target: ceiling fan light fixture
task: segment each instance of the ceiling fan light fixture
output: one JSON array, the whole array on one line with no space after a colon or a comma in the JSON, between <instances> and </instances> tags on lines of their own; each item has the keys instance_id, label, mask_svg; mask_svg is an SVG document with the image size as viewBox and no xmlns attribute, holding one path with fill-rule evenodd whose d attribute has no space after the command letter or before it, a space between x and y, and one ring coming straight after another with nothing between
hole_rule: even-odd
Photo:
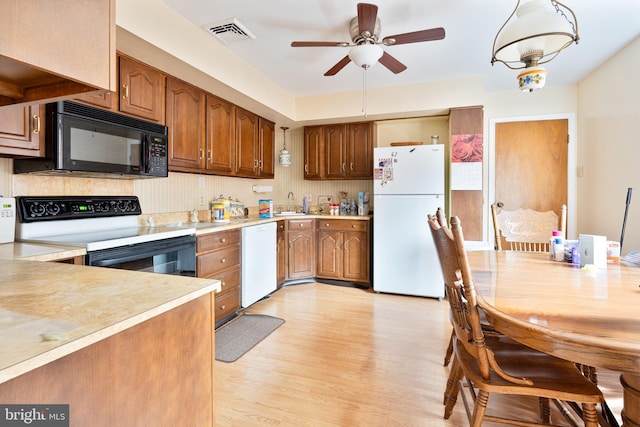
<instances>
[{"instance_id":1,"label":"ceiling fan light fixture","mask_svg":"<svg viewBox=\"0 0 640 427\"><path fill-rule=\"evenodd\" d=\"M353 62L359 67L367 69L373 65L375 65L382 56L384 52L382 48L375 44L363 44L354 47L350 50L349 55L349 59Z\"/></svg>"}]
</instances>

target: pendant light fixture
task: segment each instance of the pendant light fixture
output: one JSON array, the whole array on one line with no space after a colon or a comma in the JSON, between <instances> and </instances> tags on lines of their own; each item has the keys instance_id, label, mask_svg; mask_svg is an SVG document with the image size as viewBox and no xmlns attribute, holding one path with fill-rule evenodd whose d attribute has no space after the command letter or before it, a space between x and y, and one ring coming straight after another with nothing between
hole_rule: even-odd
<instances>
[{"instance_id":1,"label":"pendant light fixture","mask_svg":"<svg viewBox=\"0 0 640 427\"><path fill-rule=\"evenodd\" d=\"M511 69L524 69L518 76L520 90L532 92L545 86L547 70L539 65L552 61L564 48L579 42L577 18L570 8L556 0L526 0L522 2L518 0L515 8L505 23L501 27L494 40L491 63L501 62Z\"/></svg>"},{"instance_id":2,"label":"pendant light fixture","mask_svg":"<svg viewBox=\"0 0 640 427\"><path fill-rule=\"evenodd\" d=\"M279 156L279 164L284 167L287 167L291 165L291 155L287 149L286 146L286 131L290 128L286 127L280 127L283 131L283 149L280 151Z\"/></svg>"}]
</instances>

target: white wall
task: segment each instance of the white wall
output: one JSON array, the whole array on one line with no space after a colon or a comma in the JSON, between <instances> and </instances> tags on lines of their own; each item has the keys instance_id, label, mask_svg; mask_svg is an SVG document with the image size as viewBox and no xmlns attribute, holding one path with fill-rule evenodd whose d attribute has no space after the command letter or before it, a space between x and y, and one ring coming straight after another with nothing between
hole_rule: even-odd
<instances>
[{"instance_id":1,"label":"white wall","mask_svg":"<svg viewBox=\"0 0 640 427\"><path fill-rule=\"evenodd\" d=\"M605 235L611 240L619 240L624 216L627 188L633 188L633 192L623 245L623 255L633 249L640 249L640 138L637 133L640 126L640 80L637 75L640 62L640 38L637 38L624 49L579 83L578 110L578 126L581 139L578 156L579 166L583 166L583 175L578 181L579 231L583 233Z\"/></svg>"}]
</instances>

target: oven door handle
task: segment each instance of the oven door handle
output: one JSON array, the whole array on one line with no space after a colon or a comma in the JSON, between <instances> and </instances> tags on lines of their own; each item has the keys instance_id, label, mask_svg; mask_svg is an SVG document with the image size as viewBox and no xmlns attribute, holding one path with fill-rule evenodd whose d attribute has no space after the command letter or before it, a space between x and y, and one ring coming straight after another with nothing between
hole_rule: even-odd
<instances>
[{"instance_id":1,"label":"oven door handle","mask_svg":"<svg viewBox=\"0 0 640 427\"><path fill-rule=\"evenodd\" d=\"M132 261L170 252L193 248L195 254L195 236L186 236L179 241L172 241L169 245L166 240L153 241L124 247L106 249L88 253L87 256L87 264L90 266L107 267L125 262Z\"/></svg>"}]
</instances>

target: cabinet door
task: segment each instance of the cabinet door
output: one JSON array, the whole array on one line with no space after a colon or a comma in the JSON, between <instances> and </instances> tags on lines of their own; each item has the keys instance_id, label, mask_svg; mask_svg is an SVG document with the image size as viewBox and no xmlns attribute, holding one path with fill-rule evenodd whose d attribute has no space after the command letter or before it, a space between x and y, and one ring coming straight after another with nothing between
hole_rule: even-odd
<instances>
[{"instance_id":1,"label":"cabinet door","mask_svg":"<svg viewBox=\"0 0 640 427\"><path fill-rule=\"evenodd\" d=\"M365 123L352 123L348 125L347 158L347 162L346 173L349 178L360 179L372 179L373 133L373 125L370 121Z\"/></svg>"},{"instance_id":2,"label":"cabinet door","mask_svg":"<svg viewBox=\"0 0 640 427\"><path fill-rule=\"evenodd\" d=\"M368 283L370 279L369 274L369 248L368 233L356 231L348 231L343 233L343 247L344 251L343 258L343 279L351 281L364 282Z\"/></svg>"},{"instance_id":3,"label":"cabinet door","mask_svg":"<svg viewBox=\"0 0 640 427\"><path fill-rule=\"evenodd\" d=\"M339 232L322 230L318 232L317 261L317 276L324 278L342 279L343 266L343 252L342 248L343 242L343 233Z\"/></svg>"},{"instance_id":4,"label":"cabinet door","mask_svg":"<svg viewBox=\"0 0 640 427\"><path fill-rule=\"evenodd\" d=\"M286 280L287 272L287 261L288 257L287 248L286 236L284 224L284 221L278 221L277 226L277 237L276 241L277 257L277 284L280 285Z\"/></svg>"},{"instance_id":5,"label":"cabinet door","mask_svg":"<svg viewBox=\"0 0 640 427\"><path fill-rule=\"evenodd\" d=\"M258 174L260 178L269 179L274 178L274 155L275 133L275 124L263 118L259 118L259 134L258 157L259 165Z\"/></svg>"},{"instance_id":6,"label":"cabinet door","mask_svg":"<svg viewBox=\"0 0 640 427\"><path fill-rule=\"evenodd\" d=\"M256 154L258 138L258 116L237 106L236 111L236 173L238 176L251 177L256 177L258 168L258 159Z\"/></svg>"},{"instance_id":7,"label":"cabinet door","mask_svg":"<svg viewBox=\"0 0 640 427\"><path fill-rule=\"evenodd\" d=\"M343 179L346 175L346 155L347 133L347 125L328 125L324 127L324 178Z\"/></svg>"},{"instance_id":8,"label":"cabinet door","mask_svg":"<svg viewBox=\"0 0 640 427\"><path fill-rule=\"evenodd\" d=\"M211 95L207 95L206 120L206 169L211 172L218 173L225 175L233 175L235 171L234 168L236 143L235 142L235 106L231 103Z\"/></svg>"},{"instance_id":9,"label":"cabinet door","mask_svg":"<svg viewBox=\"0 0 640 427\"><path fill-rule=\"evenodd\" d=\"M304 179L313 180L322 178L323 140L323 126L304 127Z\"/></svg>"},{"instance_id":10,"label":"cabinet door","mask_svg":"<svg viewBox=\"0 0 640 427\"><path fill-rule=\"evenodd\" d=\"M118 98L117 94L110 92L105 93L92 95L88 95L80 97L74 100L84 103L106 109L111 110L118 110L117 100Z\"/></svg>"},{"instance_id":11,"label":"cabinet door","mask_svg":"<svg viewBox=\"0 0 640 427\"><path fill-rule=\"evenodd\" d=\"M298 279L315 277L315 240L313 231L295 231L288 233L288 253L289 257L288 264L288 279Z\"/></svg>"},{"instance_id":12,"label":"cabinet door","mask_svg":"<svg viewBox=\"0 0 640 427\"><path fill-rule=\"evenodd\" d=\"M144 119L165 124L165 75L160 71L122 55L119 60L119 77L120 81L119 94L119 110L124 113L130 114Z\"/></svg>"},{"instance_id":13,"label":"cabinet door","mask_svg":"<svg viewBox=\"0 0 640 427\"><path fill-rule=\"evenodd\" d=\"M169 131L169 166L201 169L204 164L204 139L205 121L204 116L205 96L203 92L196 88L176 79L168 78L167 83L167 123Z\"/></svg>"},{"instance_id":14,"label":"cabinet door","mask_svg":"<svg viewBox=\"0 0 640 427\"><path fill-rule=\"evenodd\" d=\"M44 157L45 131L45 105L36 106L30 106L0 109L0 154L15 156Z\"/></svg>"}]
</instances>

